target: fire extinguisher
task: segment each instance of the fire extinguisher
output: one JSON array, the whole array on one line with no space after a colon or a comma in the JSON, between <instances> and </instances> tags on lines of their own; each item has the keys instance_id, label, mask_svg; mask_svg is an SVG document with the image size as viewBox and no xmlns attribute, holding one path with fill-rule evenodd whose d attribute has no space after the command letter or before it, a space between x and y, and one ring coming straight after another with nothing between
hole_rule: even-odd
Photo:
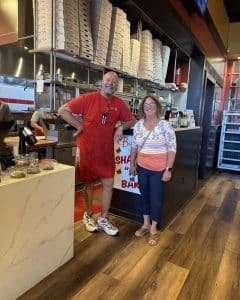
<instances>
[{"instance_id":1,"label":"fire extinguisher","mask_svg":"<svg viewBox=\"0 0 240 300\"><path fill-rule=\"evenodd\" d=\"M182 81L182 70L180 66L178 65L176 69L175 78L175 83L176 85L180 85Z\"/></svg>"}]
</instances>

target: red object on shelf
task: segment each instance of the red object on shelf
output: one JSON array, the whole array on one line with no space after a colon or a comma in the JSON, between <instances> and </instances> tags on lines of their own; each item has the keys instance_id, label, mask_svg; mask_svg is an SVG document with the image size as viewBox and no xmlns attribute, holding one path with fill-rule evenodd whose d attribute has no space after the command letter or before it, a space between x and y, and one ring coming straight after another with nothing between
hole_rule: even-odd
<instances>
[{"instance_id":1,"label":"red object on shelf","mask_svg":"<svg viewBox=\"0 0 240 300\"><path fill-rule=\"evenodd\" d=\"M182 70L180 66L177 66L177 67L175 75L175 83L176 85L180 85L182 81Z\"/></svg>"}]
</instances>

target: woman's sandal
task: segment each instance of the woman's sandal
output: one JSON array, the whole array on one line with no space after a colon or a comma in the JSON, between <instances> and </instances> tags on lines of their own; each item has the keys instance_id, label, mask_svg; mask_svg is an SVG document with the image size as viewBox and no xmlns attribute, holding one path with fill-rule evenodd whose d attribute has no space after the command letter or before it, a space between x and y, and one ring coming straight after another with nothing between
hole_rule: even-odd
<instances>
[{"instance_id":1,"label":"woman's sandal","mask_svg":"<svg viewBox=\"0 0 240 300\"><path fill-rule=\"evenodd\" d=\"M158 233L152 234L150 232L148 244L151 246L156 246L158 241Z\"/></svg>"},{"instance_id":2,"label":"woman's sandal","mask_svg":"<svg viewBox=\"0 0 240 300\"><path fill-rule=\"evenodd\" d=\"M149 229L147 228L141 227L135 232L135 236L138 237L143 237L145 235L149 233Z\"/></svg>"}]
</instances>

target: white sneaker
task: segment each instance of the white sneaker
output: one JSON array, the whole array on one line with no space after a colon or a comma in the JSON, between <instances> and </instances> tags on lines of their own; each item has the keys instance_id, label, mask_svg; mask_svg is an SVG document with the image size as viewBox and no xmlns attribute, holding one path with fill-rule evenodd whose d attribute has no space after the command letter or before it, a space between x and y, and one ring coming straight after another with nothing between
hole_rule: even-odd
<instances>
[{"instance_id":1,"label":"white sneaker","mask_svg":"<svg viewBox=\"0 0 240 300\"><path fill-rule=\"evenodd\" d=\"M93 218L92 214L89 215L86 211L83 216L83 222L87 231L91 232L95 232L98 231L98 226L94 218Z\"/></svg>"},{"instance_id":2,"label":"white sneaker","mask_svg":"<svg viewBox=\"0 0 240 300\"><path fill-rule=\"evenodd\" d=\"M99 217L97 222L98 224L99 229L105 231L105 233L111 236L114 236L118 234L118 229L111 224L107 218Z\"/></svg>"}]
</instances>

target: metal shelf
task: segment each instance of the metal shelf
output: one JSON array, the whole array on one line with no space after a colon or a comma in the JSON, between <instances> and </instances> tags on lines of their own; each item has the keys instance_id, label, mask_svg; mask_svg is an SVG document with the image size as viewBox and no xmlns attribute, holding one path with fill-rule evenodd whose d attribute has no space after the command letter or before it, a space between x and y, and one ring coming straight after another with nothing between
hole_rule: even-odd
<instances>
[{"instance_id":1,"label":"metal shelf","mask_svg":"<svg viewBox=\"0 0 240 300\"><path fill-rule=\"evenodd\" d=\"M240 143L240 141L228 140L225 139L224 142L225 144L225 142L232 143Z\"/></svg>"},{"instance_id":2,"label":"metal shelf","mask_svg":"<svg viewBox=\"0 0 240 300\"><path fill-rule=\"evenodd\" d=\"M240 111L236 112L228 112L226 113L228 117L229 116L239 116L240 118ZM224 113L226 112L225 110ZM228 123L229 123L229 122L228 121ZM226 124L226 123L225 122L225 124Z\"/></svg>"},{"instance_id":3,"label":"metal shelf","mask_svg":"<svg viewBox=\"0 0 240 300\"><path fill-rule=\"evenodd\" d=\"M237 148L236 144L240 144L240 140L238 140L239 138L240 132L237 128L235 131L234 126L240 125L236 120L233 120L233 122L229 121L229 117L235 116L240 119L240 112L230 112L224 111L223 115L222 128L220 140L220 144L218 158L218 168L236 171L240 171L240 157L238 158L240 151L240 150L233 148ZM230 125L233 126L233 129L229 131L230 130L226 127ZM234 138L233 140L228 138ZM228 143L228 145L224 144ZM224 156L227 155L227 157ZM234 135L232 136L229 135Z\"/></svg>"},{"instance_id":4,"label":"metal shelf","mask_svg":"<svg viewBox=\"0 0 240 300\"><path fill-rule=\"evenodd\" d=\"M51 0L51 11L48 12L52 20L50 31L51 35L51 43L47 44L50 47L37 48L38 46L36 37L38 22L37 8L36 1L34 1L34 13L35 17L34 22L34 44L33 49L29 50L29 52L34 54L34 70L35 78L37 73L36 66L37 55L43 54L49 56L49 73L51 80L47 81L50 85L50 106L51 110L55 110L57 106L55 91L56 86L62 86L76 88L75 92L78 94L80 89L83 91L96 91L98 88L89 84L94 82L90 80L92 73L99 73L93 71L99 71L103 73L110 70L115 72L122 78L126 78L132 80L131 85L133 88L132 94L124 93L115 93L126 101L131 101L133 98L139 100L144 98L140 96L141 87L148 92L153 91L157 93L161 93L158 91L166 91L170 93L181 92L185 91L186 87L179 88L173 83L167 83L162 85L142 78L139 78L131 74L121 70L104 65L99 65L92 62L88 56L80 56L73 51L69 51L61 49L57 49L56 46L59 47L56 43L56 6L57 0ZM69 82L64 83L64 82L55 81L56 77L56 67L60 60L75 64L80 65L84 68L84 77L86 74L86 85ZM175 43L167 38L169 47L176 52L174 53L175 59L172 79L175 78L176 64L178 57L184 61L189 63L189 57L184 52L175 49L177 48ZM141 18L144 18L154 31L162 36L162 32L159 27L148 18L141 10ZM138 22L139 14L135 15L132 9L134 6L134 11L139 12L139 8L134 3L134 1L129 1L129 8L135 18L137 16L136 21ZM119 1L118 7L121 1ZM189 65L188 67L188 73L189 71ZM35 95L36 97L36 90Z\"/></svg>"},{"instance_id":5,"label":"metal shelf","mask_svg":"<svg viewBox=\"0 0 240 300\"><path fill-rule=\"evenodd\" d=\"M224 148L223 151L231 152L240 153L240 150L232 149L230 149Z\"/></svg>"},{"instance_id":6,"label":"metal shelf","mask_svg":"<svg viewBox=\"0 0 240 300\"><path fill-rule=\"evenodd\" d=\"M236 135L240 134L240 131L236 132L238 130L234 131L230 131L228 130L224 132L226 133L224 134L238 134Z\"/></svg>"},{"instance_id":7,"label":"metal shelf","mask_svg":"<svg viewBox=\"0 0 240 300\"><path fill-rule=\"evenodd\" d=\"M222 160L232 161L239 162L240 162L240 159L229 158L223 157L222 156Z\"/></svg>"},{"instance_id":8,"label":"metal shelf","mask_svg":"<svg viewBox=\"0 0 240 300\"><path fill-rule=\"evenodd\" d=\"M57 86L62 86L67 87L78 88L82 90L96 91L100 89L92 84L87 84L71 81L64 81L66 80L60 81L48 79L45 79L44 82L44 84L55 84ZM35 83L38 81L36 80L32 82Z\"/></svg>"},{"instance_id":9,"label":"metal shelf","mask_svg":"<svg viewBox=\"0 0 240 300\"><path fill-rule=\"evenodd\" d=\"M233 165L231 164L222 163L221 166L222 170L223 169L229 170L240 171L240 165L238 166L236 165L235 164L233 169Z\"/></svg>"}]
</instances>

